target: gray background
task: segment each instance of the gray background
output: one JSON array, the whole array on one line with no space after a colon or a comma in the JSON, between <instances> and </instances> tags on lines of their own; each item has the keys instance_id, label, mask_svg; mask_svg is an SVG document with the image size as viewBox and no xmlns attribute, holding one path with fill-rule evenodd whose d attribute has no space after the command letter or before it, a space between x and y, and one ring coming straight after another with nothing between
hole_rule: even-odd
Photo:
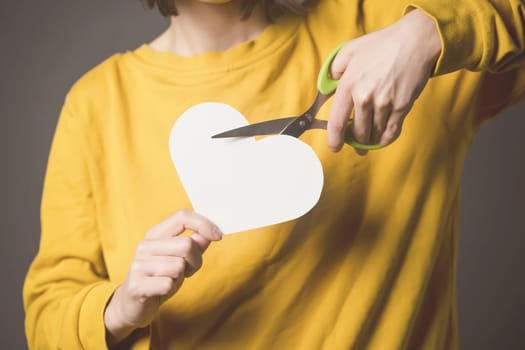
<instances>
[{"instance_id":1,"label":"gray background","mask_svg":"<svg viewBox=\"0 0 525 350\"><path fill-rule=\"evenodd\" d=\"M0 2L0 36L2 47L0 62L1 172L1 245L0 264L2 271L0 295L1 315L0 348L5 349L26 349L21 292L24 275L37 249L39 237L39 208L42 182L50 144L62 102L71 84L89 69L116 51L132 49L156 36L168 23L156 13L146 10L138 0L116 1L101 0L77 1L56 0L52 1L17 0ZM462 181L462 219L457 283L461 349L525 349L525 275L523 268L525 261L521 253L525 239L525 162L523 154L525 147L525 103L521 103L489 123L478 135L468 156Z\"/></svg>"}]
</instances>

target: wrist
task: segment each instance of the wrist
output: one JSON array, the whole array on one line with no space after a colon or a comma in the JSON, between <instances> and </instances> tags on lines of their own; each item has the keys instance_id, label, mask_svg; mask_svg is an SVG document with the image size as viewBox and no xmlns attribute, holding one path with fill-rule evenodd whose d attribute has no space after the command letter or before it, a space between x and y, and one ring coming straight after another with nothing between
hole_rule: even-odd
<instances>
[{"instance_id":1,"label":"wrist","mask_svg":"<svg viewBox=\"0 0 525 350\"><path fill-rule=\"evenodd\" d=\"M118 306L118 288L113 295L108 303L104 312L104 323L106 331L106 342L109 348L113 347L124 341L134 330L136 327L133 326L124 321L121 316L120 310Z\"/></svg>"},{"instance_id":2,"label":"wrist","mask_svg":"<svg viewBox=\"0 0 525 350\"><path fill-rule=\"evenodd\" d=\"M434 70L437 61L442 51L442 44L438 28L433 18L428 15L424 12L416 8L412 8L400 21L403 28L402 33L402 38L413 38L413 49L420 54L423 61L431 72Z\"/></svg>"}]
</instances>

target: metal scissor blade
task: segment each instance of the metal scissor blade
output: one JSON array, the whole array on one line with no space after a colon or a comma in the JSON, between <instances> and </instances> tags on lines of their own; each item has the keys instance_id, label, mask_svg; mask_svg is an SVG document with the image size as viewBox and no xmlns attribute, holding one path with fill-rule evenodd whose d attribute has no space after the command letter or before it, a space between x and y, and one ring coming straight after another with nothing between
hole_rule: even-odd
<instances>
[{"instance_id":1,"label":"metal scissor blade","mask_svg":"<svg viewBox=\"0 0 525 350\"><path fill-rule=\"evenodd\" d=\"M298 118L296 117L287 117L289 118L284 118L266 121L258 123L252 124L237 128L226 131L212 136L212 138L218 138L241 137L248 137L261 135L265 135L280 134L284 130L292 123Z\"/></svg>"}]
</instances>

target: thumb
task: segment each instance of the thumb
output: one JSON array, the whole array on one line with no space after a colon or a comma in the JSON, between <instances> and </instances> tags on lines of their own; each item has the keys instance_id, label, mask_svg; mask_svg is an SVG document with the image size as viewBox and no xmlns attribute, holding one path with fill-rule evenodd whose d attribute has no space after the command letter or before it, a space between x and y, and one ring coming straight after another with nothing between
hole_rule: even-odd
<instances>
[{"instance_id":1,"label":"thumb","mask_svg":"<svg viewBox=\"0 0 525 350\"><path fill-rule=\"evenodd\" d=\"M336 55L332 61L330 68L330 74L331 78L335 80L339 80L345 71L346 67L347 67L350 56L350 48L349 44L345 44Z\"/></svg>"},{"instance_id":2,"label":"thumb","mask_svg":"<svg viewBox=\"0 0 525 350\"><path fill-rule=\"evenodd\" d=\"M192 211L188 210L180 210L152 228L146 235L145 239L157 239L171 237L180 235L186 230L191 230L198 233L202 236L209 240L221 240L222 234L216 225L203 216Z\"/></svg>"}]
</instances>

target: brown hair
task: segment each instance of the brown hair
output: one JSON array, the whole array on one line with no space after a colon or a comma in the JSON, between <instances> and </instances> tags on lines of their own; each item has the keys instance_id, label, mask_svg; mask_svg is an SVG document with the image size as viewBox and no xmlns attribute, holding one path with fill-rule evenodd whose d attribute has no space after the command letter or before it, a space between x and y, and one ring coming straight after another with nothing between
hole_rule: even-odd
<instances>
[{"instance_id":1,"label":"brown hair","mask_svg":"<svg viewBox=\"0 0 525 350\"><path fill-rule=\"evenodd\" d=\"M244 0L241 12L241 20L248 18L257 4L259 4L263 10L268 21L273 22L278 17L288 12L294 13L300 15L304 15L318 1L314 0ZM151 8L157 7L162 15L166 17L175 16L178 14L175 4L176 0L146 0L147 5Z\"/></svg>"}]
</instances>

